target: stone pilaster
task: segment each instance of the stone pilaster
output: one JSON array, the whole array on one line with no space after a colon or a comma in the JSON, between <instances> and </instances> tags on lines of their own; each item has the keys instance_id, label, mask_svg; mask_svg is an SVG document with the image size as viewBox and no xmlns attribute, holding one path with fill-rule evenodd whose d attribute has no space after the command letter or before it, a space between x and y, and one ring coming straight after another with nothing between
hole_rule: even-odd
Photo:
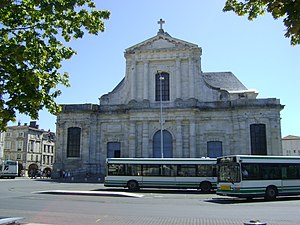
<instances>
[{"instance_id":1,"label":"stone pilaster","mask_svg":"<svg viewBox=\"0 0 300 225\"><path fill-rule=\"evenodd\" d=\"M149 78L149 63L150 62L146 61L144 63L144 72L143 76L144 74L143 78L144 77L143 81L144 79L143 86L144 84L143 91L143 99L148 99L148 94Z\"/></svg>"},{"instance_id":2,"label":"stone pilaster","mask_svg":"<svg viewBox=\"0 0 300 225\"><path fill-rule=\"evenodd\" d=\"M181 63L179 58L177 58L175 62L176 63L175 68L176 66L176 98L181 98Z\"/></svg>"},{"instance_id":3,"label":"stone pilaster","mask_svg":"<svg viewBox=\"0 0 300 225\"><path fill-rule=\"evenodd\" d=\"M195 120L190 120L190 156L191 158L196 157L196 127Z\"/></svg>"},{"instance_id":4,"label":"stone pilaster","mask_svg":"<svg viewBox=\"0 0 300 225\"><path fill-rule=\"evenodd\" d=\"M97 129L96 130L97 124L97 118L93 113L90 118L89 133L89 162L91 163L95 163L96 155L95 156L96 151Z\"/></svg>"},{"instance_id":5,"label":"stone pilaster","mask_svg":"<svg viewBox=\"0 0 300 225\"><path fill-rule=\"evenodd\" d=\"M135 123L134 121L130 121L129 128L129 150L128 157L132 158L135 157L135 148L136 142L135 137L136 139L135 130Z\"/></svg>"},{"instance_id":6,"label":"stone pilaster","mask_svg":"<svg viewBox=\"0 0 300 225\"><path fill-rule=\"evenodd\" d=\"M144 121L142 127L143 131L142 129L142 157L149 157L148 153L149 143L149 125L148 121Z\"/></svg>"},{"instance_id":7,"label":"stone pilaster","mask_svg":"<svg viewBox=\"0 0 300 225\"><path fill-rule=\"evenodd\" d=\"M195 89L194 91L195 83L194 76L193 59L190 57L189 56L188 63L188 67L189 75L188 73L189 81L189 96L190 98L194 98L195 96Z\"/></svg>"},{"instance_id":8,"label":"stone pilaster","mask_svg":"<svg viewBox=\"0 0 300 225\"><path fill-rule=\"evenodd\" d=\"M182 141L182 129L181 120L176 120L176 148L174 153L174 157L182 157L182 148L183 150Z\"/></svg>"},{"instance_id":9,"label":"stone pilaster","mask_svg":"<svg viewBox=\"0 0 300 225\"><path fill-rule=\"evenodd\" d=\"M130 74L131 72L130 83L131 95L131 99L135 99L137 84L136 86L137 81L136 83L137 79L136 74L137 67L136 69L136 61L132 61L131 69Z\"/></svg>"}]
</instances>

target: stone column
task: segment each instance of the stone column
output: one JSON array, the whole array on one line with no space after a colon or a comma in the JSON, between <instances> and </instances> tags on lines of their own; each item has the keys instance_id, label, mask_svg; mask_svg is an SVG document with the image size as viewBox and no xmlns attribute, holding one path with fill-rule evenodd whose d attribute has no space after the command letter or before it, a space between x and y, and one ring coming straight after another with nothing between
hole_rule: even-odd
<instances>
[{"instance_id":1,"label":"stone column","mask_svg":"<svg viewBox=\"0 0 300 225\"><path fill-rule=\"evenodd\" d=\"M181 98L181 63L179 58L176 58L176 62L174 63L176 63L175 67L176 69L176 98Z\"/></svg>"},{"instance_id":2,"label":"stone column","mask_svg":"<svg viewBox=\"0 0 300 225\"><path fill-rule=\"evenodd\" d=\"M144 73L143 86L144 84L143 91L143 99L148 99L148 95L149 79L148 81L149 75L149 71L148 73L149 69L148 70L149 66L149 63L150 62L146 61L144 63Z\"/></svg>"}]
</instances>

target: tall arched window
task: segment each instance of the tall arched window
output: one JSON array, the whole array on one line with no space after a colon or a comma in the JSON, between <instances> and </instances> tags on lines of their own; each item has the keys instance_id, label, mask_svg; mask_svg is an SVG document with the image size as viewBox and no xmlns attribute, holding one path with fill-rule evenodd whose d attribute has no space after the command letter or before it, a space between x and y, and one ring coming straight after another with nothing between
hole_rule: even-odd
<instances>
[{"instance_id":1,"label":"tall arched window","mask_svg":"<svg viewBox=\"0 0 300 225\"><path fill-rule=\"evenodd\" d=\"M77 127L70 127L69 129L68 127L67 142L67 157L80 157L80 151L81 133L81 128Z\"/></svg>"},{"instance_id":2,"label":"tall arched window","mask_svg":"<svg viewBox=\"0 0 300 225\"><path fill-rule=\"evenodd\" d=\"M166 158L173 158L173 152L172 137L171 133L166 130L163 130L163 157ZM153 157L156 158L160 158L162 157L161 150L161 134L160 130L156 132L153 137Z\"/></svg>"},{"instance_id":3,"label":"tall arched window","mask_svg":"<svg viewBox=\"0 0 300 225\"><path fill-rule=\"evenodd\" d=\"M160 101L160 100L164 101L168 101L170 100L170 96L169 79L169 74L165 72L160 72L162 73L157 73L155 76L155 101Z\"/></svg>"},{"instance_id":4,"label":"tall arched window","mask_svg":"<svg viewBox=\"0 0 300 225\"><path fill-rule=\"evenodd\" d=\"M254 155L267 155L267 151L266 134L266 128L265 124L251 124L250 126L250 130L251 148L251 154Z\"/></svg>"}]
</instances>

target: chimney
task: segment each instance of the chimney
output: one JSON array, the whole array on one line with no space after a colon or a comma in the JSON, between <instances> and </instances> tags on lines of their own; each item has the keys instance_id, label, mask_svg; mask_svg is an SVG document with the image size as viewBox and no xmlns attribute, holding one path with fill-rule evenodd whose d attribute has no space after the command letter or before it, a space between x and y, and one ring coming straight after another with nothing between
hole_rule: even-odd
<instances>
[{"instance_id":1,"label":"chimney","mask_svg":"<svg viewBox=\"0 0 300 225\"><path fill-rule=\"evenodd\" d=\"M39 125L37 125L36 121L30 121L30 123L29 127L30 127L38 129L39 127Z\"/></svg>"}]
</instances>

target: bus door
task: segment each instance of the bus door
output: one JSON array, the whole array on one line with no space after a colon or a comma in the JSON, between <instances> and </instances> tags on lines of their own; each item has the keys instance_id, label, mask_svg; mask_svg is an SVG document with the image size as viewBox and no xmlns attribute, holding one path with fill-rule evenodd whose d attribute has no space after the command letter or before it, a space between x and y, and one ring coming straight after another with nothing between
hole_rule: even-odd
<instances>
[{"instance_id":1,"label":"bus door","mask_svg":"<svg viewBox=\"0 0 300 225\"><path fill-rule=\"evenodd\" d=\"M147 187L155 187L159 188L166 187L172 187L176 185L175 180L175 171L174 165L168 165L152 164L146 165L143 165L143 177L142 186Z\"/></svg>"},{"instance_id":2,"label":"bus door","mask_svg":"<svg viewBox=\"0 0 300 225\"><path fill-rule=\"evenodd\" d=\"M177 165L167 164L163 165L162 164L161 171L161 176L162 184L164 187L168 187L175 188L176 186L176 179Z\"/></svg>"},{"instance_id":3,"label":"bus door","mask_svg":"<svg viewBox=\"0 0 300 225\"><path fill-rule=\"evenodd\" d=\"M180 188L197 188L199 187L199 183L197 178L196 169L196 165L188 164L185 165L181 164L182 165L177 165L177 175L176 179L177 187Z\"/></svg>"}]
</instances>

